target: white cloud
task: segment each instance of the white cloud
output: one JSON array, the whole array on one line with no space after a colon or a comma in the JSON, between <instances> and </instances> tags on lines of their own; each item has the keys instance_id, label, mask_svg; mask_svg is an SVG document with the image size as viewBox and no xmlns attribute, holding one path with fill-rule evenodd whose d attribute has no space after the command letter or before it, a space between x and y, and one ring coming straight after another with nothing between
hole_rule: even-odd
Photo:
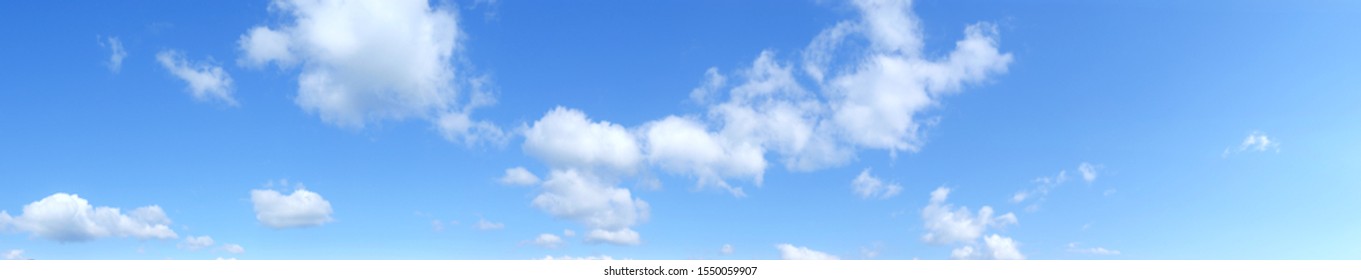
<instances>
[{"instance_id":1,"label":"white cloud","mask_svg":"<svg viewBox=\"0 0 1361 280\"><path fill-rule=\"evenodd\" d=\"M116 73L120 72L123 61L128 55L120 40L116 37L107 37L100 40L99 41L100 46L109 48L111 54L109 59L105 63L105 64L111 72Z\"/></svg>"},{"instance_id":2,"label":"white cloud","mask_svg":"<svg viewBox=\"0 0 1361 280\"><path fill-rule=\"evenodd\" d=\"M481 230L497 230L502 229L506 226L502 223L499 223L488 221L484 219L478 219L480 220L471 227Z\"/></svg>"},{"instance_id":3,"label":"white cloud","mask_svg":"<svg viewBox=\"0 0 1361 280\"><path fill-rule=\"evenodd\" d=\"M721 247L720 252L724 255L731 255L734 251L734 247L730 244L725 244Z\"/></svg>"},{"instance_id":4,"label":"white cloud","mask_svg":"<svg viewBox=\"0 0 1361 280\"><path fill-rule=\"evenodd\" d=\"M533 244L546 248L558 248L563 242L562 238L556 235L547 233L541 234L533 240Z\"/></svg>"},{"instance_id":5,"label":"white cloud","mask_svg":"<svg viewBox=\"0 0 1361 280\"><path fill-rule=\"evenodd\" d=\"M233 82L230 76L221 67L208 62L189 62L182 53L174 50L160 51L156 56L158 62L172 74L188 84L188 90L197 101L219 101L231 106L237 106L237 102L232 95L233 87Z\"/></svg>"},{"instance_id":6,"label":"white cloud","mask_svg":"<svg viewBox=\"0 0 1361 280\"><path fill-rule=\"evenodd\" d=\"M964 246L952 250L951 254L951 258L956 259L973 259L978 257L978 253L973 246Z\"/></svg>"},{"instance_id":7,"label":"white cloud","mask_svg":"<svg viewBox=\"0 0 1361 280\"><path fill-rule=\"evenodd\" d=\"M1052 191L1068 181L1068 176L1065 170L1060 170L1057 175L1050 177L1038 177L1032 181L1037 186L1031 189L1019 191L1011 197L1012 202L1019 203L1028 200L1040 200L1044 198ZM1039 202L1031 205L1029 209L1038 209ZM1083 177L1087 176L1084 172Z\"/></svg>"},{"instance_id":8,"label":"white cloud","mask_svg":"<svg viewBox=\"0 0 1361 280\"><path fill-rule=\"evenodd\" d=\"M22 260L27 259L24 255L24 250L14 249L7 251L4 254L4 259L7 260Z\"/></svg>"},{"instance_id":9,"label":"white cloud","mask_svg":"<svg viewBox=\"0 0 1361 280\"><path fill-rule=\"evenodd\" d=\"M1097 179L1099 166L1094 165L1086 162L1082 162L1079 166L1078 169L1081 174L1083 180L1087 183L1092 183Z\"/></svg>"},{"instance_id":10,"label":"white cloud","mask_svg":"<svg viewBox=\"0 0 1361 280\"><path fill-rule=\"evenodd\" d=\"M922 211L922 216L927 233L921 237L925 242L939 244L966 243L978 239L987 228L1000 228L1010 224L1016 224L1017 220L1013 212L994 217L994 210L988 206L981 207L976 216L967 208L962 206L957 208L945 202L951 189L941 187L932 192L930 202Z\"/></svg>"},{"instance_id":11,"label":"white cloud","mask_svg":"<svg viewBox=\"0 0 1361 280\"><path fill-rule=\"evenodd\" d=\"M294 102L307 112L316 114L325 122L343 127L362 128L368 123L389 119L421 118L431 121L447 139L471 144L480 141L499 143L506 137L499 128L489 122L469 120L473 108L490 104L490 95L482 95L485 79L464 73L455 63L461 61L463 33L460 28L456 9L451 6L431 6L431 2L422 0L364 1L345 1L275 0L268 9L282 16L283 21L277 26L260 25L251 28L236 42L243 56L238 62L243 65L259 67L272 63L284 69L299 67L298 89ZM471 94L459 96L464 87Z\"/></svg>"},{"instance_id":12,"label":"white cloud","mask_svg":"<svg viewBox=\"0 0 1361 280\"><path fill-rule=\"evenodd\" d=\"M776 247L781 253L781 258L787 260L835 260L840 259L836 256L822 252L810 249L806 247L799 247L789 244L777 244Z\"/></svg>"},{"instance_id":13,"label":"white cloud","mask_svg":"<svg viewBox=\"0 0 1361 280\"><path fill-rule=\"evenodd\" d=\"M179 244L178 247L190 250L197 250L213 246L215 242L210 236L188 236L184 238L184 241Z\"/></svg>"},{"instance_id":14,"label":"white cloud","mask_svg":"<svg viewBox=\"0 0 1361 280\"><path fill-rule=\"evenodd\" d=\"M1232 147L1226 148L1221 156L1227 157L1229 154L1249 151L1258 152L1264 152L1269 150L1280 151L1280 142L1264 133L1259 131L1253 131L1244 139L1236 149Z\"/></svg>"},{"instance_id":15,"label":"white cloud","mask_svg":"<svg viewBox=\"0 0 1361 280\"><path fill-rule=\"evenodd\" d=\"M540 119L524 130L525 140L523 146L524 151L546 162L550 165L559 168L565 167L587 169L599 169L608 171L631 172L638 166L642 159L637 141L623 126L604 121L595 122L587 118L585 114L578 110L556 107L548 112Z\"/></svg>"},{"instance_id":16,"label":"white cloud","mask_svg":"<svg viewBox=\"0 0 1361 280\"><path fill-rule=\"evenodd\" d=\"M1111 250L1106 248L1100 247L1090 247L1088 248L1080 247L1078 243L1069 243L1067 246L1069 252L1082 254L1101 255L1119 255L1122 253L1117 250Z\"/></svg>"},{"instance_id":17,"label":"white cloud","mask_svg":"<svg viewBox=\"0 0 1361 280\"><path fill-rule=\"evenodd\" d=\"M273 190L256 189L251 191L251 198L257 218L263 225L277 229L319 226L333 221L332 215L333 211L330 203L317 193L306 190L301 183L294 185L298 188L289 195L284 195L277 191ZM287 181L283 181L282 185L287 185Z\"/></svg>"},{"instance_id":18,"label":"white cloud","mask_svg":"<svg viewBox=\"0 0 1361 280\"><path fill-rule=\"evenodd\" d=\"M535 175L523 167L513 167L505 170L505 174L499 180L500 184L511 185L534 185L539 183L540 179Z\"/></svg>"},{"instance_id":19,"label":"white cloud","mask_svg":"<svg viewBox=\"0 0 1361 280\"><path fill-rule=\"evenodd\" d=\"M612 231L628 228L647 219L650 212L649 205L641 199L633 198L628 190L614 187L603 182L598 178L573 169L567 170L553 170L543 185L543 191L533 199L532 205L556 217L570 219L584 224L591 228Z\"/></svg>"},{"instance_id":20,"label":"white cloud","mask_svg":"<svg viewBox=\"0 0 1361 280\"><path fill-rule=\"evenodd\" d=\"M699 103L707 103L726 83L726 77L719 73L718 69L714 67L706 69L705 76L705 81L698 87L692 90L690 94L692 101Z\"/></svg>"},{"instance_id":21,"label":"white cloud","mask_svg":"<svg viewBox=\"0 0 1361 280\"><path fill-rule=\"evenodd\" d=\"M867 168L862 171L852 182L853 190L855 194L863 199L873 198L886 199L897 195L901 192L902 187L895 183L884 184L880 179L870 175L871 169Z\"/></svg>"},{"instance_id":22,"label":"white cloud","mask_svg":"<svg viewBox=\"0 0 1361 280\"><path fill-rule=\"evenodd\" d=\"M595 243L600 242L618 245L637 245L641 244L640 236L637 232L627 228L616 230L611 230L595 229L586 234L585 237L585 242Z\"/></svg>"},{"instance_id":23,"label":"white cloud","mask_svg":"<svg viewBox=\"0 0 1361 280\"><path fill-rule=\"evenodd\" d=\"M993 234L984 238L985 246L988 248L990 259L1007 260L1020 260L1026 258L1017 250L1018 243L1012 239L1007 237L1003 237Z\"/></svg>"},{"instance_id":24,"label":"white cloud","mask_svg":"<svg viewBox=\"0 0 1361 280\"><path fill-rule=\"evenodd\" d=\"M683 174L688 174L698 177L698 187L714 186L727 191L738 197L745 196L742 188L730 186L722 177L746 177L757 183L761 182L765 164L761 149L753 145L733 143L719 136L709 133L701 122L693 119L673 116L669 116L663 119L646 124L639 130L646 141L646 151L649 162L669 172Z\"/></svg>"},{"instance_id":25,"label":"white cloud","mask_svg":"<svg viewBox=\"0 0 1361 280\"><path fill-rule=\"evenodd\" d=\"M224 251L234 254L241 254L245 252L245 250L241 245L237 244L225 244L220 248Z\"/></svg>"},{"instance_id":26,"label":"white cloud","mask_svg":"<svg viewBox=\"0 0 1361 280\"><path fill-rule=\"evenodd\" d=\"M564 255L565 256L554 257L550 255L547 255L544 257L537 260L614 260L614 258L610 256L606 255L593 256L577 257L568 256Z\"/></svg>"},{"instance_id":27,"label":"white cloud","mask_svg":"<svg viewBox=\"0 0 1361 280\"><path fill-rule=\"evenodd\" d=\"M567 237L574 237L576 234L576 232L570 229L564 229L563 231L563 235Z\"/></svg>"},{"instance_id":28,"label":"white cloud","mask_svg":"<svg viewBox=\"0 0 1361 280\"><path fill-rule=\"evenodd\" d=\"M6 211L0 211L0 228L12 228L22 232L28 232L36 237L62 242L75 242L88 241L105 237L134 237L140 239L173 239L179 236L168 226L171 222L160 207L155 205L136 208L125 215L117 208L92 206L88 201L73 194L57 193L24 206L21 215L11 217Z\"/></svg>"}]
</instances>

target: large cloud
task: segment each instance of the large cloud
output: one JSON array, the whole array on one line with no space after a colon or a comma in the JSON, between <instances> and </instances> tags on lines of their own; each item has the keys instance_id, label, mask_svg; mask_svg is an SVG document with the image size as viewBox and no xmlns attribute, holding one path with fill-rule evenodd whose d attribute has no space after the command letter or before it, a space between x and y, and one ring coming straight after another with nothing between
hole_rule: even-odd
<instances>
[{"instance_id":1,"label":"large cloud","mask_svg":"<svg viewBox=\"0 0 1361 280\"><path fill-rule=\"evenodd\" d=\"M122 213L119 208L103 207L94 207L86 200L74 194L57 193L24 206L21 215L11 216L6 212L0 210L0 228L11 227L23 232L28 232L37 237L62 242L75 242L88 241L105 237L133 237L141 239L173 239L179 236L169 227L171 221L160 207L155 205L137 208L126 214Z\"/></svg>"},{"instance_id":2,"label":"large cloud","mask_svg":"<svg viewBox=\"0 0 1361 280\"><path fill-rule=\"evenodd\" d=\"M433 7L426 0L346 1L275 0L270 9L284 16L284 23L276 26L255 26L240 37L238 44L243 54L240 64L259 67L272 63L283 68L299 67L297 104L305 110L317 114L326 122L345 127L362 127L373 121L414 117L428 119L451 140L477 141L481 140L498 141L504 136L498 128L486 122L472 120L467 117L475 107L492 104L489 95L482 95L485 79L464 75L461 79L455 66L462 36L454 7ZM470 89L466 102L459 102L460 87Z\"/></svg>"}]
</instances>

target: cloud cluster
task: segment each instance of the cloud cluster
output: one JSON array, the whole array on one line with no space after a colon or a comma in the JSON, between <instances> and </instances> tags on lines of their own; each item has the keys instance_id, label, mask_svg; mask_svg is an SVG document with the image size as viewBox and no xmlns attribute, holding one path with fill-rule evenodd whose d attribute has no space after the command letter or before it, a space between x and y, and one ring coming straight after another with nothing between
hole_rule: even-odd
<instances>
[{"instance_id":1,"label":"cloud cluster","mask_svg":"<svg viewBox=\"0 0 1361 280\"><path fill-rule=\"evenodd\" d=\"M918 132L933 121L922 121L922 113L940 102L942 97L1006 71L1012 55L998 51L997 27L985 22L965 27L964 35L946 55L932 58L922 51L923 34L908 1L892 0L854 1L860 17L837 24L822 31L801 53L800 60L782 59L772 50L761 51L749 67L726 74L716 68L708 68L700 85L689 93L689 98L706 108L703 115L671 115L630 128L605 121L589 120L584 112L560 107L548 111L543 118L522 128L525 152L549 164L550 170L533 205L555 216L572 219L601 231L600 240L617 240L616 244L633 244L633 230L623 231L648 218L648 204L615 185L623 178L651 165L674 175L694 177L698 188L719 189L741 198L746 192L728 181L735 179L761 185L770 160L780 161L789 170L806 171L840 165L852 160L859 149L878 149L892 153L917 151L924 142ZM865 174L862 197L892 197L899 188L892 184L873 184L877 179Z\"/></svg>"},{"instance_id":2,"label":"cloud cluster","mask_svg":"<svg viewBox=\"0 0 1361 280\"><path fill-rule=\"evenodd\" d=\"M835 260L839 259L837 256L814 250L804 247L798 247L787 243L785 244L777 244L775 247L780 251L782 259L789 260Z\"/></svg>"},{"instance_id":3,"label":"cloud cluster","mask_svg":"<svg viewBox=\"0 0 1361 280\"><path fill-rule=\"evenodd\" d=\"M295 103L306 111L316 114L325 122L344 127L363 128L367 123L388 119L420 118L429 120L449 140L500 142L505 136L499 128L488 122L471 120L469 116L474 108L495 103L488 90L485 77L458 74L457 62L463 36L454 7L431 6L429 1L420 0L366 1L341 1L275 0L269 9L281 15L285 21L276 26L259 25L251 28L238 39L238 46L243 55L238 62L243 65L261 67L272 64L284 69L300 68ZM469 93L460 97L461 90Z\"/></svg>"},{"instance_id":4,"label":"cloud cluster","mask_svg":"<svg viewBox=\"0 0 1361 280\"><path fill-rule=\"evenodd\" d=\"M36 237L62 242L83 242L105 237L132 237L140 239L173 239L179 236L169 227L171 221L160 207L155 205L137 208L125 214L118 208L92 206L88 201L74 194L57 193L24 206L21 215L11 216L8 212L0 211L0 229L10 228L29 233Z\"/></svg>"},{"instance_id":5,"label":"cloud cluster","mask_svg":"<svg viewBox=\"0 0 1361 280\"><path fill-rule=\"evenodd\" d=\"M994 210L988 206L984 206L979 209L976 215L965 207L956 207L946 202L951 189L941 187L933 191L928 205L922 210L922 218L924 222L924 228L927 232L922 236L922 240L928 243L945 245L954 244L964 244L953 250L951 256L958 259L973 259L980 258L1003 259L1023 259L1024 257L1017 249L1017 242L1008 237L1004 237L994 234L983 237L984 232L989 229L999 229L1019 222L1013 213L1008 213L998 216L994 216ZM985 245L978 248L977 243L981 236Z\"/></svg>"},{"instance_id":6,"label":"cloud cluster","mask_svg":"<svg viewBox=\"0 0 1361 280\"><path fill-rule=\"evenodd\" d=\"M331 216L333 212L330 202L323 198L320 194L306 190L302 183L297 183L292 193L285 195L276 190L264 189L256 189L251 191L251 200L253 204L257 220L267 227L279 229L319 226L334 220ZM288 182L284 180L279 183L284 186L289 186Z\"/></svg>"}]
</instances>

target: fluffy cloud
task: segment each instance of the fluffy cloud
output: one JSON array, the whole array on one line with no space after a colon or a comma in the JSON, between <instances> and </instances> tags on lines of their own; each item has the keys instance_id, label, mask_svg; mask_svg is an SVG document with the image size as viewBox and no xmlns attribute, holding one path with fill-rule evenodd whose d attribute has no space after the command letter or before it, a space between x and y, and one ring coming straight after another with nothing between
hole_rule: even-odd
<instances>
[{"instance_id":1,"label":"fluffy cloud","mask_svg":"<svg viewBox=\"0 0 1361 280\"><path fill-rule=\"evenodd\" d=\"M505 170L505 174L499 180L500 184L511 185L536 185L541 179L523 167L513 167Z\"/></svg>"},{"instance_id":2,"label":"fluffy cloud","mask_svg":"<svg viewBox=\"0 0 1361 280\"><path fill-rule=\"evenodd\" d=\"M234 254L241 254L245 252L245 250L241 245L237 244L224 244L221 248L223 251Z\"/></svg>"},{"instance_id":3,"label":"fluffy cloud","mask_svg":"<svg viewBox=\"0 0 1361 280\"><path fill-rule=\"evenodd\" d=\"M1256 152L1264 152L1269 150L1280 151L1280 142L1259 131L1253 131L1236 148L1232 147L1226 148L1223 153L1222 156L1226 157L1233 153L1245 152L1249 151Z\"/></svg>"},{"instance_id":4,"label":"fluffy cloud","mask_svg":"<svg viewBox=\"0 0 1361 280\"><path fill-rule=\"evenodd\" d=\"M734 142L720 136L709 133L701 122L693 119L674 116L669 116L660 120L646 124L640 130L645 141L648 161L666 171L681 174L688 174L698 177L698 186L716 186L740 197L745 195L741 188L730 186L722 177L747 177L760 184L766 164L760 148L754 145Z\"/></svg>"},{"instance_id":5,"label":"fluffy cloud","mask_svg":"<svg viewBox=\"0 0 1361 280\"><path fill-rule=\"evenodd\" d=\"M345 1L275 0L269 9L283 16L284 21L278 26L254 26L239 38L240 64L259 67L272 63L282 68L300 67L295 103L306 111L317 114L325 122L344 127L360 128L373 121L416 117L430 120L448 138L472 142L478 139L494 141L504 136L500 129L489 123L469 120L468 116L473 108L490 103L486 97L470 93L466 102L460 102L460 88L480 91L483 80L468 76L461 79L454 63L458 60L463 36L454 7L432 6L425 0L369 1Z\"/></svg>"},{"instance_id":6,"label":"fluffy cloud","mask_svg":"<svg viewBox=\"0 0 1361 280\"><path fill-rule=\"evenodd\" d=\"M870 174L871 169L866 168L852 182L853 192L862 199L875 198L886 199L897 195L901 192L902 187L894 183L887 184L883 183L879 178L875 177Z\"/></svg>"},{"instance_id":7,"label":"fluffy cloud","mask_svg":"<svg viewBox=\"0 0 1361 280\"><path fill-rule=\"evenodd\" d=\"M987 228L998 228L1017 223L1017 217L1012 213L1008 213L998 216L994 216L994 210L988 206L981 207L976 216L966 207L956 207L945 202L951 189L941 187L932 192L930 202L922 211L922 216L927 233L922 236L923 240L929 243L941 244L964 243L971 242L979 238Z\"/></svg>"},{"instance_id":8,"label":"fluffy cloud","mask_svg":"<svg viewBox=\"0 0 1361 280\"><path fill-rule=\"evenodd\" d=\"M277 191L273 190L256 189L251 191L251 199L257 219L264 225L275 229L319 226L333 221L331 216L333 212L330 202L326 200L320 195L302 188L302 184L296 184L297 189L290 194L284 195ZM287 185L287 181L283 181L283 185Z\"/></svg>"},{"instance_id":9,"label":"fluffy cloud","mask_svg":"<svg viewBox=\"0 0 1361 280\"><path fill-rule=\"evenodd\" d=\"M840 259L836 256L822 252L810 249L806 247L799 247L789 244L777 244L776 247L781 253L781 258L787 260L835 260Z\"/></svg>"},{"instance_id":10,"label":"fluffy cloud","mask_svg":"<svg viewBox=\"0 0 1361 280\"><path fill-rule=\"evenodd\" d=\"M594 243L599 242L608 243L618 245L637 245L641 244L641 240L640 236L637 232L627 228L616 230L612 230L595 229L586 234L585 241Z\"/></svg>"},{"instance_id":11,"label":"fluffy cloud","mask_svg":"<svg viewBox=\"0 0 1361 280\"><path fill-rule=\"evenodd\" d=\"M497 230L502 229L506 226L502 223L493 222L480 218L478 222L472 225L473 228L481 230Z\"/></svg>"},{"instance_id":12,"label":"fluffy cloud","mask_svg":"<svg viewBox=\"0 0 1361 280\"><path fill-rule=\"evenodd\" d=\"M182 53L174 50L160 51L156 56L158 62L174 76L188 83L188 90L197 101L209 101L216 100L235 107L237 102L232 95L233 87L233 82L230 76L219 66L206 62L189 62Z\"/></svg>"},{"instance_id":13,"label":"fluffy cloud","mask_svg":"<svg viewBox=\"0 0 1361 280\"><path fill-rule=\"evenodd\" d=\"M567 170L553 170L543 185L543 191L533 199L532 205L556 217L574 220L594 229L601 229L607 231L616 231L630 227L646 220L650 213L649 205L641 199L633 198L629 190L612 186L589 174L585 174L574 169Z\"/></svg>"},{"instance_id":14,"label":"fluffy cloud","mask_svg":"<svg viewBox=\"0 0 1361 280\"><path fill-rule=\"evenodd\" d=\"M178 247L190 250L196 250L213 246L215 242L210 236L187 236L178 246Z\"/></svg>"},{"instance_id":15,"label":"fluffy cloud","mask_svg":"<svg viewBox=\"0 0 1361 280\"><path fill-rule=\"evenodd\" d=\"M563 242L562 238L553 234L545 233L541 234L532 241L532 243L538 246L546 248L556 248L560 246Z\"/></svg>"},{"instance_id":16,"label":"fluffy cloud","mask_svg":"<svg viewBox=\"0 0 1361 280\"><path fill-rule=\"evenodd\" d=\"M173 239L179 236L169 227L171 221L160 207L155 205L137 208L124 215L119 208L103 207L94 207L86 200L74 194L57 193L24 206L21 215L13 216L4 211L0 211L0 228L13 228L23 232L28 232L36 237L62 242L75 242L88 241L105 237L133 237L141 239Z\"/></svg>"},{"instance_id":17,"label":"fluffy cloud","mask_svg":"<svg viewBox=\"0 0 1361 280\"><path fill-rule=\"evenodd\" d=\"M108 37L99 39L99 44L103 47L108 47L110 51L110 58L105 63L109 70L114 73L120 72L122 63L123 61L128 55L121 42L117 37Z\"/></svg>"},{"instance_id":18,"label":"fluffy cloud","mask_svg":"<svg viewBox=\"0 0 1361 280\"><path fill-rule=\"evenodd\" d=\"M540 119L524 130L525 139L523 146L524 151L547 162L550 166L597 169L609 171L632 172L643 159L636 139L622 126L604 121L596 122L589 119L581 111L559 107L549 111Z\"/></svg>"}]
</instances>

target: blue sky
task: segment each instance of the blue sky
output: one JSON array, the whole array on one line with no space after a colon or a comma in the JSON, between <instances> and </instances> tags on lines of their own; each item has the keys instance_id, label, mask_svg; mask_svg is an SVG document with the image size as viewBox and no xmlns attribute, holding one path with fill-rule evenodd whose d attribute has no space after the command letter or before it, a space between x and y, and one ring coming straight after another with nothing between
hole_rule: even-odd
<instances>
[{"instance_id":1,"label":"blue sky","mask_svg":"<svg viewBox=\"0 0 1361 280\"><path fill-rule=\"evenodd\" d=\"M224 1L208 2L16 2L0 7L0 62L0 254L15 259L531 259L544 258L689 259L1009 259L1355 259L1361 256L1361 93L1361 33L1353 32L1361 6L1353 2L1081 1L700 1L558 3L513 1L437 2Z\"/></svg>"}]
</instances>

